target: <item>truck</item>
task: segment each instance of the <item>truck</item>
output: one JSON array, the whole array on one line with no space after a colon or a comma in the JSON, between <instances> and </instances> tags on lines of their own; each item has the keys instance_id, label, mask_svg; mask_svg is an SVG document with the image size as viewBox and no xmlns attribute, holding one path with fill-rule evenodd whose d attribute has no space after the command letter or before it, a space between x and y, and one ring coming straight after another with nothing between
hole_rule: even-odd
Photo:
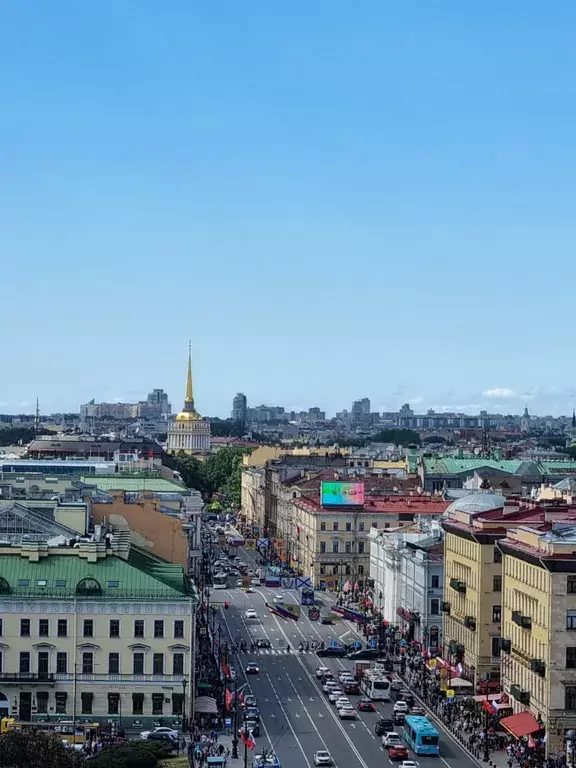
<instances>
[{"instance_id":1,"label":"truck","mask_svg":"<svg viewBox=\"0 0 576 768\"><path fill-rule=\"evenodd\" d=\"M359 682L363 676L365 671L370 669L371 665L370 661L363 660L365 661L355 661L355 677Z\"/></svg>"}]
</instances>

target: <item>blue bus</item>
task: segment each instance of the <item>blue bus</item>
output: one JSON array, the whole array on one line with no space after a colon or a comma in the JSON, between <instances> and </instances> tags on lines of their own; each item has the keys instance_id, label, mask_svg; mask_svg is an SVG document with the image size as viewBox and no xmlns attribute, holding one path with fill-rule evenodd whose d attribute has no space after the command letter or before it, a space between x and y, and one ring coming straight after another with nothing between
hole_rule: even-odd
<instances>
[{"instance_id":1,"label":"blue bus","mask_svg":"<svg viewBox=\"0 0 576 768\"><path fill-rule=\"evenodd\" d=\"M406 742L416 755L439 755L439 732L430 722L425 716L406 716L404 724L404 734Z\"/></svg>"},{"instance_id":2,"label":"blue bus","mask_svg":"<svg viewBox=\"0 0 576 768\"><path fill-rule=\"evenodd\" d=\"M315 605L315 597L314 588L310 587L302 587L300 591L301 591L301 605Z\"/></svg>"}]
</instances>

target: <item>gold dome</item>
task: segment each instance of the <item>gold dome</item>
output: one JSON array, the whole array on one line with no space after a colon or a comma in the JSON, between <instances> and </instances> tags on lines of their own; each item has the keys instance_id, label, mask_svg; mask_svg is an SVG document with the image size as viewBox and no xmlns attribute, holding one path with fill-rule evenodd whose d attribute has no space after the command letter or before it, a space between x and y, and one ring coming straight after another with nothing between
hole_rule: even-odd
<instances>
[{"instance_id":1,"label":"gold dome","mask_svg":"<svg viewBox=\"0 0 576 768\"><path fill-rule=\"evenodd\" d=\"M182 411L176 416L175 421L180 423L201 420L201 416L195 411Z\"/></svg>"}]
</instances>

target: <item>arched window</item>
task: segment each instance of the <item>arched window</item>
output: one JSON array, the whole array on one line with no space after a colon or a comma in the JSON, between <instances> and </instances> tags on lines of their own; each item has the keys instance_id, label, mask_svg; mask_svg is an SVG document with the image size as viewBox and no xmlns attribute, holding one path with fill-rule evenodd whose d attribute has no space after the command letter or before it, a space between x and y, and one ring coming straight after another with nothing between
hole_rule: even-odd
<instances>
[{"instance_id":1,"label":"arched window","mask_svg":"<svg viewBox=\"0 0 576 768\"><path fill-rule=\"evenodd\" d=\"M98 581L94 579L90 578L85 578L78 583L76 589L76 594L91 594L89 595L101 594L101 587Z\"/></svg>"},{"instance_id":2,"label":"arched window","mask_svg":"<svg viewBox=\"0 0 576 768\"><path fill-rule=\"evenodd\" d=\"M10 593L11 590L10 585L5 578L0 577L0 594L6 594Z\"/></svg>"}]
</instances>

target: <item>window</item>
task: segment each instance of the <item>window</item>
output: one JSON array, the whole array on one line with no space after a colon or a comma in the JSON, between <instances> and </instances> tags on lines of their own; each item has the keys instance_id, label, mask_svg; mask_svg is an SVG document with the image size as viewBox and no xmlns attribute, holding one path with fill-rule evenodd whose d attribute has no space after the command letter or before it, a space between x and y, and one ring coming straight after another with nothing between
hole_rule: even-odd
<instances>
[{"instance_id":1,"label":"window","mask_svg":"<svg viewBox=\"0 0 576 768\"><path fill-rule=\"evenodd\" d=\"M501 592L502 590L502 577L501 575L497 575L493 577L493 591L496 592Z\"/></svg>"},{"instance_id":2,"label":"window","mask_svg":"<svg viewBox=\"0 0 576 768\"><path fill-rule=\"evenodd\" d=\"M576 575L568 575L567 578L567 593L570 594L576 593Z\"/></svg>"},{"instance_id":3,"label":"window","mask_svg":"<svg viewBox=\"0 0 576 768\"><path fill-rule=\"evenodd\" d=\"M153 675L164 675L164 655L161 653L153 653Z\"/></svg>"},{"instance_id":4,"label":"window","mask_svg":"<svg viewBox=\"0 0 576 768\"><path fill-rule=\"evenodd\" d=\"M365 542L360 541L359 543L358 541L358 554L363 554L365 549Z\"/></svg>"},{"instance_id":5,"label":"window","mask_svg":"<svg viewBox=\"0 0 576 768\"><path fill-rule=\"evenodd\" d=\"M353 529L352 528L351 522L347 521L345 524L345 529L348 533L349 532Z\"/></svg>"},{"instance_id":6,"label":"window","mask_svg":"<svg viewBox=\"0 0 576 768\"><path fill-rule=\"evenodd\" d=\"M68 619L59 619L57 626L57 633L58 637L68 637Z\"/></svg>"},{"instance_id":7,"label":"window","mask_svg":"<svg viewBox=\"0 0 576 768\"><path fill-rule=\"evenodd\" d=\"M0 618L0 636L4 635L3 634L3 620L4 619Z\"/></svg>"},{"instance_id":8,"label":"window","mask_svg":"<svg viewBox=\"0 0 576 768\"><path fill-rule=\"evenodd\" d=\"M108 693L108 715L115 715L119 714L120 697L120 693Z\"/></svg>"},{"instance_id":9,"label":"window","mask_svg":"<svg viewBox=\"0 0 576 768\"><path fill-rule=\"evenodd\" d=\"M21 587L25 587L29 586L29 580L27 579L22 579L18 580L18 586Z\"/></svg>"},{"instance_id":10,"label":"window","mask_svg":"<svg viewBox=\"0 0 576 768\"><path fill-rule=\"evenodd\" d=\"M21 619L20 622L20 636L23 637L30 637L30 619Z\"/></svg>"},{"instance_id":11,"label":"window","mask_svg":"<svg viewBox=\"0 0 576 768\"><path fill-rule=\"evenodd\" d=\"M57 674L67 674L67 652L57 652L56 659L56 670Z\"/></svg>"},{"instance_id":12,"label":"window","mask_svg":"<svg viewBox=\"0 0 576 768\"><path fill-rule=\"evenodd\" d=\"M61 588L66 586L66 580L60 579L56 579L54 583L55 583L55 587L59 587Z\"/></svg>"},{"instance_id":13,"label":"window","mask_svg":"<svg viewBox=\"0 0 576 768\"><path fill-rule=\"evenodd\" d=\"M321 575L325 575L326 573L326 567L325 565L321 565L320 568L320 573Z\"/></svg>"},{"instance_id":14,"label":"window","mask_svg":"<svg viewBox=\"0 0 576 768\"><path fill-rule=\"evenodd\" d=\"M339 543L336 541L332 543L332 552L334 553L338 553L339 551Z\"/></svg>"},{"instance_id":15,"label":"window","mask_svg":"<svg viewBox=\"0 0 576 768\"><path fill-rule=\"evenodd\" d=\"M94 637L94 629L93 625L94 623L92 619L88 619L83 621L83 637Z\"/></svg>"},{"instance_id":16,"label":"window","mask_svg":"<svg viewBox=\"0 0 576 768\"><path fill-rule=\"evenodd\" d=\"M93 714L93 701L94 695L90 692L81 692L81 714Z\"/></svg>"},{"instance_id":17,"label":"window","mask_svg":"<svg viewBox=\"0 0 576 768\"><path fill-rule=\"evenodd\" d=\"M172 693L172 715L176 716L180 716L183 714L184 706L184 697L183 693Z\"/></svg>"},{"instance_id":18,"label":"window","mask_svg":"<svg viewBox=\"0 0 576 768\"><path fill-rule=\"evenodd\" d=\"M576 668L576 647L566 647L566 668Z\"/></svg>"},{"instance_id":19,"label":"window","mask_svg":"<svg viewBox=\"0 0 576 768\"><path fill-rule=\"evenodd\" d=\"M493 659L500 658L501 652L501 637L491 637L491 655Z\"/></svg>"},{"instance_id":20,"label":"window","mask_svg":"<svg viewBox=\"0 0 576 768\"><path fill-rule=\"evenodd\" d=\"M47 586L47 580L37 580L36 583L36 585L40 587L44 587Z\"/></svg>"},{"instance_id":21,"label":"window","mask_svg":"<svg viewBox=\"0 0 576 768\"><path fill-rule=\"evenodd\" d=\"M358 531L360 532L364 532L365 528L365 526L364 522L359 522L358 525Z\"/></svg>"},{"instance_id":22,"label":"window","mask_svg":"<svg viewBox=\"0 0 576 768\"><path fill-rule=\"evenodd\" d=\"M496 545L494 548L493 558L493 562L496 563L501 563L502 561L502 553L499 548Z\"/></svg>"},{"instance_id":23,"label":"window","mask_svg":"<svg viewBox=\"0 0 576 768\"><path fill-rule=\"evenodd\" d=\"M155 620L154 623L154 638L163 638L164 636L164 621L162 620Z\"/></svg>"},{"instance_id":24,"label":"window","mask_svg":"<svg viewBox=\"0 0 576 768\"><path fill-rule=\"evenodd\" d=\"M114 653L109 653L108 662L108 674L120 674L120 654L116 652L112 652Z\"/></svg>"},{"instance_id":25,"label":"window","mask_svg":"<svg viewBox=\"0 0 576 768\"><path fill-rule=\"evenodd\" d=\"M152 693L152 715L163 715L163 705L164 693Z\"/></svg>"},{"instance_id":26,"label":"window","mask_svg":"<svg viewBox=\"0 0 576 768\"><path fill-rule=\"evenodd\" d=\"M138 637L142 638L145 636L144 629L144 620L135 620L134 623L134 637Z\"/></svg>"},{"instance_id":27,"label":"window","mask_svg":"<svg viewBox=\"0 0 576 768\"><path fill-rule=\"evenodd\" d=\"M26 674L30 673L30 652L20 652L19 659L19 670L21 674Z\"/></svg>"},{"instance_id":28,"label":"window","mask_svg":"<svg viewBox=\"0 0 576 768\"><path fill-rule=\"evenodd\" d=\"M338 531L339 529L339 525L338 521L334 521L333 524L333 531Z\"/></svg>"},{"instance_id":29,"label":"window","mask_svg":"<svg viewBox=\"0 0 576 768\"><path fill-rule=\"evenodd\" d=\"M94 654L91 652L84 652L82 655L82 674L93 674L94 668Z\"/></svg>"},{"instance_id":30,"label":"window","mask_svg":"<svg viewBox=\"0 0 576 768\"><path fill-rule=\"evenodd\" d=\"M334 565L332 571L333 575L338 575L339 570L339 566L338 565Z\"/></svg>"},{"instance_id":31,"label":"window","mask_svg":"<svg viewBox=\"0 0 576 768\"><path fill-rule=\"evenodd\" d=\"M346 542L345 543L345 553L347 554L351 554L351 543L352 542L348 541Z\"/></svg>"},{"instance_id":32,"label":"window","mask_svg":"<svg viewBox=\"0 0 576 768\"><path fill-rule=\"evenodd\" d=\"M431 588L435 589L439 588L440 585L439 580L439 575L432 575L431 578Z\"/></svg>"},{"instance_id":33,"label":"window","mask_svg":"<svg viewBox=\"0 0 576 768\"><path fill-rule=\"evenodd\" d=\"M576 610L567 610L566 615L566 629L576 629Z\"/></svg>"},{"instance_id":34,"label":"window","mask_svg":"<svg viewBox=\"0 0 576 768\"><path fill-rule=\"evenodd\" d=\"M326 553L326 542L320 542L320 553L322 554Z\"/></svg>"},{"instance_id":35,"label":"window","mask_svg":"<svg viewBox=\"0 0 576 768\"><path fill-rule=\"evenodd\" d=\"M55 714L66 714L67 700L67 692L55 692Z\"/></svg>"},{"instance_id":36,"label":"window","mask_svg":"<svg viewBox=\"0 0 576 768\"><path fill-rule=\"evenodd\" d=\"M107 582L108 588L118 588L119 584L119 581L115 580L110 580Z\"/></svg>"},{"instance_id":37,"label":"window","mask_svg":"<svg viewBox=\"0 0 576 768\"><path fill-rule=\"evenodd\" d=\"M38 691L36 695L37 703L37 710L38 714L48 714L48 709L49 693L42 691Z\"/></svg>"},{"instance_id":38,"label":"window","mask_svg":"<svg viewBox=\"0 0 576 768\"><path fill-rule=\"evenodd\" d=\"M573 711L576 710L576 686L565 686L565 709Z\"/></svg>"},{"instance_id":39,"label":"window","mask_svg":"<svg viewBox=\"0 0 576 768\"><path fill-rule=\"evenodd\" d=\"M378 525L377 522L372 522L371 525L372 528L377 529Z\"/></svg>"},{"instance_id":40,"label":"window","mask_svg":"<svg viewBox=\"0 0 576 768\"><path fill-rule=\"evenodd\" d=\"M182 620L175 620L174 623L174 638L184 638L184 621Z\"/></svg>"},{"instance_id":41,"label":"window","mask_svg":"<svg viewBox=\"0 0 576 768\"><path fill-rule=\"evenodd\" d=\"M496 623L500 623L501 621L501 606L499 605L493 605L492 610L492 622Z\"/></svg>"},{"instance_id":42,"label":"window","mask_svg":"<svg viewBox=\"0 0 576 768\"><path fill-rule=\"evenodd\" d=\"M38 652L37 661L38 666L37 670L39 675L46 676L49 674L49 653L44 651Z\"/></svg>"},{"instance_id":43,"label":"window","mask_svg":"<svg viewBox=\"0 0 576 768\"><path fill-rule=\"evenodd\" d=\"M138 652L133 654L133 675L144 675L144 653Z\"/></svg>"},{"instance_id":44,"label":"window","mask_svg":"<svg viewBox=\"0 0 576 768\"><path fill-rule=\"evenodd\" d=\"M433 615L439 615L439 599L435 598L434 598L430 600L430 614Z\"/></svg>"},{"instance_id":45,"label":"window","mask_svg":"<svg viewBox=\"0 0 576 768\"><path fill-rule=\"evenodd\" d=\"M120 620L116 619L110 620L110 625L109 629L111 638L115 638L120 637Z\"/></svg>"},{"instance_id":46,"label":"window","mask_svg":"<svg viewBox=\"0 0 576 768\"><path fill-rule=\"evenodd\" d=\"M364 574L364 567L363 565L359 565L358 568L358 572L359 576L360 576Z\"/></svg>"},{"instance_id":47,"label":"window","mask_svg":"<svg viewBox=\"0 0 576 768\"><path fill-rule=\"evenodd\" d=\"M184 675L184 653L173 653L173 675Z\"/></svg>"},{"instance_id":48,"label":"window","mask_svg":"<svg viewBox=\"0 0 576 768\"><path fill-rule=\"evenodd\" d=\"M142 715L144 706L144 693L132 693L132 715Z\"/></svg>"},{"instance_id":49,"label":"window","mask_svg":"<svg viewBox=\"0 0 576 768\"><path fill-rule=\"evenodd\" d=\"M39 626L38 633L40 637L49 637L49 619L39 619Z\"/></svg>"},{"instance_id":50,"label":"window","mask_svg":"<svg viewBox=\"0 0 576 768\"><path fill-rule=\"evenodd\" d=\"M320 531L326 531L326 523L327 522L324 521L320 522Z\"/></svg>"}]
</instances>

